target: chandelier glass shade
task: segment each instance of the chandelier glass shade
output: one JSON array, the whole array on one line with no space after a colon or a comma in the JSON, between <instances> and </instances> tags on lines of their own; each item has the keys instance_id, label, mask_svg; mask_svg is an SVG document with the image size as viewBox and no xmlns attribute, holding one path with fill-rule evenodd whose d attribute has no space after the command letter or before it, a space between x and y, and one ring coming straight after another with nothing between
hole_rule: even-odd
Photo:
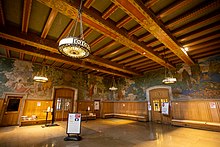
<instances>
[{"instance_id":1,"label":"chandelier glass shade","mask_svg":"<svg viewBox=\"0 0 220 147\"><path fill-rule=\"evenodd\" d=\"M69 36L60 40L58 48L59 52L64 55L73 58L85 58L89 56L90 52L90 47L86 42L84 39L83 33L82 16L81 11L82 13L81 7L82 9L82 1L84 0L81 0L80 6L78 12L77 18L75 20L73 35L74 36ZM80 33L79 37L75 37L75 34L78 22L79 22L79 28Z\"/></svg>"},{"instance_id":2,"label":"chandelier glass shade","mask_svg":"<svg viewBox=\"0 0 220 147\"><path fill-rule=\"evenodd\" d=\"M34 76L34 81L39 82L43 82L43 83L48 81L48 78L43 76Z\"/></svg>"},{"instance_id":3,"label":"chandelier glass shade","mask_svg":"<svg viewBox=\"0 0 220 147\"><path fill-rule=\"evenodd\" d=\"M75 37L65 37L67 38L63 38L59 43L59 48L58 48L60 53L66 56L68 56L74 58L84 58L88 56L89 56L90 52L90 48L88 44L83 40L79 38Z\"/></svg>"},{"instance_id":4,"label":"chandelier glass shade","mask_svg":"<svg viewBox=\"0 0 220 147\"><path fill-rule=\"evenodd\" d=\"M176 82L177 81L176 78L170 77L165 78L162 82L165 84L171 84Z\"/></svg>"}]
</instances>

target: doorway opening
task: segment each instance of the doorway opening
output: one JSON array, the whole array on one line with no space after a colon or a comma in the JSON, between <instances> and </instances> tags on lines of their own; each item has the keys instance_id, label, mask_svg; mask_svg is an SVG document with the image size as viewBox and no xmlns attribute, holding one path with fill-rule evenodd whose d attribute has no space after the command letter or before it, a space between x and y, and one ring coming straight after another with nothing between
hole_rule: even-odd
<instances>
[{"instance_id":1,"label":"doorway opening","mask_svg":"<svg viewBox=\"0 0 220 147\"><path fill-rule=\"evenodd\" d=\"M76 112L77 108L77 98L78 90L74 88L70 87L60 86L58 86L53 88L53 110L52 123L54 123L54 121L66 121L68 117L68 113L71 112Z\"/></svg>"},{"instance_id":2,"label":"doorway opening","mask_svg":"<svg viewBox=\"0 0 220 147\"><path fill-rule=\"evenodd\" d=\"M166 124L170 124L171 122L171 115L170 104L172 99L173 99L172 95L171 88L170 86L156 86L149 88L146 90L148 105L149 105L148 108L152 108L149 111L149 120L154 122ZM167 113L165 115L164 110L164 106L167 106L164 104L168 104L168 107L166 108Z\"/></svg>"}]
</instances>

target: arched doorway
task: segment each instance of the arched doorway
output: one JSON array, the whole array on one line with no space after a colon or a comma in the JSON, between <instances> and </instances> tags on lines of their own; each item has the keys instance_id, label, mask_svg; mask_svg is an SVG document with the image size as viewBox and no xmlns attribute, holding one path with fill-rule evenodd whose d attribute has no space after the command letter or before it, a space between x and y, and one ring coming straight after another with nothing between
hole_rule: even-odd
<instances>
[{"instance_id":1,"label":"arched doorway","mask_svg":"<svg viewBox=\"0 0 220 147\"><path fill-rule=\"evenodd\" d=\"M173 99L172 95L171 88L172 87L168 86L160 85L162 86L157 86L151 87L146 90L147 99L149 107L147 108L150 108L149 115L149 120L155 122L159 123L170 124L171 122L171 112L170 108L171 100ZM162 110L163 109L165 104L169 105L168 106L168 114L164 114Z\"/></svg>"},{"instance_id":2,"label":"arched doorway","mask_svg":"<svg viewBox=\"0 0 220 147\"><path fill-rule=\"evenodd\" d=\"M58 121L63 121L67 120L69 111L70 112L76 112L77 108L77 100L78 90L74 88L70 87L62 86L55 86L57 87L53 87L53 96L52 94L53 100L53 110L52 124L55 120Z\"/></svg>"}]
</instances>

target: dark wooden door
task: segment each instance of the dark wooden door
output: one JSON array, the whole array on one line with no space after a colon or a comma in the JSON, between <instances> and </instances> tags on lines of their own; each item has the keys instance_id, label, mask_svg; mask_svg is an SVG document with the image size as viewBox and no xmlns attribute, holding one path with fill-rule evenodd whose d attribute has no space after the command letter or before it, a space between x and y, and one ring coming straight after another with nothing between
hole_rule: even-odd
<instances>
[{"instance_id":1,"label":"dark wooden door","mask_svg":"<svg viewBox=\"0 0 220 147\"><path fill-rule=\"evenodd\" d=\"M19 97L13 97L9 96L6 101L6 106L4 108L4 112L2 121L1 125L4 126L18 125L18 123L20 108L21 99L23 98Z\"/></svg>"},{"instance_id":2,"label":"dark wooden door","mask_svg":"<svg viewBox=\"0 0 220 147\"><path fill-rule=\"evenodd\" d=\"M150 101L152 108L151 114L152 118L152 121L155 122L167 124L170 124L171 122L171 118L170 114L168 115L166 115L162 114L162 107L163 103L168 102L170 101L169 94L169 90L164 88L159 88L161 89L156 89L150 90L149 95L150 93Z\"/></svg>"}]
</instances>

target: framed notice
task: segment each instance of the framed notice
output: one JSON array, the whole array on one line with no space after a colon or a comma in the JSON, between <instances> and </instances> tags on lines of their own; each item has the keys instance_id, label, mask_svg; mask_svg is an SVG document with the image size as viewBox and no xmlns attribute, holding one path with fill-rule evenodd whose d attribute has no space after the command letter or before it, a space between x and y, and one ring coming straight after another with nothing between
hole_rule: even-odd
<instances>
[{"instance_id":1,"label":"framed notice","mask_svg":"<svg viewBox=\"0 0 220 147\"><path fill-rule=\"evenodd\" d=\"M99 101L94 101L94 110L99 110Z\"/></svg>"},{"instance_id":2,"label":"framed notice","mask_svg":"<svg viewBox=\"0 0 220 147\"><path fill-rule=\"evenodd\" d=\"M215 109L216 109L216 103L214 102L210 102L210 108Z\"/></svg>"},{"instance_id":3,"label":"framed notice","mask_svg":"<svg viewBox=\"0 0 220 147\"><path fill-rule=\"evenodd\" d=\"M68 116L67 126L66 133L69 134L80 134L81 132L81 114L79 113L69 113Z\"/></svg>"},{"instance_id":4,"label":"framed notice","mask_svg":"<svg viewBox=\"0 0 220 147\"><path fill-rule=\"evenodd\" d=\"M167 115L169 115L169 102L166 102L162 103L162 114Z\"/></svg>"}]
</instances>

